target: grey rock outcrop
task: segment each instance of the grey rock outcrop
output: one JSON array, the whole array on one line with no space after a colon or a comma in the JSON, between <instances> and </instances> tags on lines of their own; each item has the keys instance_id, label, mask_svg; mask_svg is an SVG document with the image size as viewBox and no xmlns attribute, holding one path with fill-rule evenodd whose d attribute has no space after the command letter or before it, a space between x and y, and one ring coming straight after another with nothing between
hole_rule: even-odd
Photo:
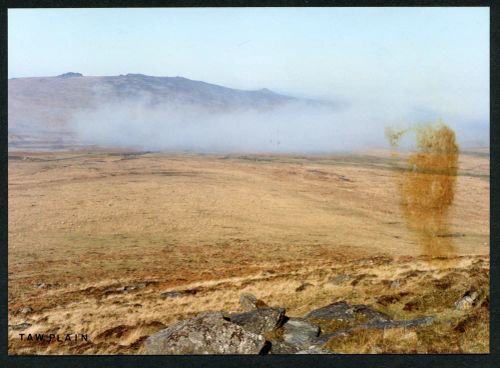
<instances>
[{"instance_id":1,"label":"grey rock outcrop","mask_svg":"<svg viewBox=\"0 0 500 368\"><path fill-rule=\"evenodd\" d=\"M319 336L313 340L313 345L317 346L321 346L326 343L331 339L335 337L345 337L349 336L353 333L354 329L339 329L334 332L323 334Z\"/></svg>"},{"instance_id":2,"label":"grey rock outcrop","mask_svg":"<svg viewBox=\"0 0 500 368\"><path fill-rule=\"evenodd\" d=\"M59 78L68 78L76 77L80 77L84 76L80 73L74 72L69 72L56 76Z\"/></svg>"},{"instance_id":3,"label":"grey rock outcrop","mask_svg":"<svg viewBox=\"0 0 500 368\"><path fill-rule=\"evenodd\" d=\"M301 350L295 353L296 354L333 354L333 352L322 349L320 347L316 346L310 346L309 348Z\"/></svg>"},{"instance_id":4,"label":"grey rock outcrop","mask_svg":"<svg viewBox=\"0 0 500 368\"><path fill-rule=\"evenodd\" d=\"M377 329L407 328L414 328L429 325L435 321L436 321L436 317L432 316L427 316L425 317L421 317L409 320L397 320L375 321L368 323L357 324L347 328L343 328L327 334L322 335L312 339L312 343L316 346L322 345L328 342L331 338L338 337L344 337L349 336L360 330Z\"/></svg>"},{"instance_id":5,"label":"grey rock outcrop","mask_svg":"<svg viewBox=\"0 0 500 368\"><path fill-rule=\"evenodd\" d=\"M432 324L437 318L433 316L426 316L408 320L395 320L386 314L367 305L359 304L352 305L341 301L311 311L304 318L286 317L284 308L271 307L255 308L247 312L234 314L222 312L205 312L191 319L179 322L148 337L144 344L146 354L159 354L163 355L186 354L331 354L330 348L335 345L331 343L328 350L323 346L335 337L348 336L364 330L374 329L415 328ZM255 305L256 297L247 295L243 298L248 307ZM322 327L326 329L327 333L321 331Z\"/></svg>"},{"instance_id":6,"label":"grey rock outcrop","mask_svg":"<svg viewBox=\"0 0 500 368\"><path fill-rule=\"evenodd\" d=\"M234 323L227 321L220 312L211 312L207 313L203 313L192 319L182 321L147 338L145 342L145 354L167 355L190 354L260 354L265 353L270 349L270 345L262 335L255 334Z\"/></svg>"},{"instance_id":7,"label":"grey rock outcrop","mask_svg":"<svg viewBox=\"0 0 500 368\"><path fill-rule=\"evenodd\" d=\"M288 344L295 346L303 347L310 346L314 338L318 336L320 332L320 328L318 326L299 318L289 318L283 326L283 341Z\"/></svg>"},{"instance_id":8,"label":"grey rock outcrop","mask_svg":"<svg viewBox=\"0 0 500 368\"><path fill-rule=\"evenodd\" d=\"M260 308L247 312L231 315L229 318L231 322L236 324L253 333L260 334L264 334L282 326L285 320L285 308Z\"/></svg>"},{"instance_id":9,"label":"grey rock outcrop","mask_svg":"<svg viewBox=\"0 0 500 368\"><path fill-rule=\"evenodd\" d=\"M299 350L300 352L301 348L297 346L292 345L280 340L274 340L276 341L271 341L271 347L270 354L276 355L279 354L296 354Z\"/></svg>"},{"instance_id":10,"label":"grey rock outcrop","mask_svg":"<svg viewBox=\"0 0 500 368\"><path fill-rule=\"evenodd\" d=\"M361 324L355 327L358 329L362 328L365 329L377 329L400 328L413 328L428 325L432 323L436 320L436 316L427 316L408 320L397 320L377 321Z\"/></svg>"},{"instance_id":11,"label":"grey rock outcrop","mask_svg":"<svg viewBox=\"0 0 500 368\"><path fill-rule=\"evenodd\" d=\"M344 301L340 301L312 311L306 315L307 319L329 320L352 321L358 318L364 320L363 322L385 321L390 320L390 317L384 313L376 310L366 305L359 304L357 305L350 305Z\"/></svg>"}]
</instances>

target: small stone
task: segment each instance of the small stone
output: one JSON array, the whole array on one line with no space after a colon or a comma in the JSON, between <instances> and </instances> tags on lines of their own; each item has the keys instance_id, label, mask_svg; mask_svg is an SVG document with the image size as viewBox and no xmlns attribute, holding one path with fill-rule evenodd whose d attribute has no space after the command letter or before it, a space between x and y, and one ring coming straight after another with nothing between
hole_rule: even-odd
<instances>
[{"instance_id":1,"label":"small stone","mask_svg":"<svg viewBox=\"0 0 500 368\"><path fill-rule=\"evenodd\" d=\"M249 311L255 309L255 305L257 301L257 300L256 296L250 293L242 293L240 296L239 300L240 304L244 310Z\"/></svg>"},{"instance_id":2,"label":"small stone","mask_svg":"<svg viewBox=\"0 0 500 368\"><path fill-rule=\"evenodd\" d=\"M266 303L259 299L254 295L250 293L242 293L240 296L239 301L244 311L250 311L261 308L265 308L269 306Z\"/></svg>"},{"instance_id":3,"label":"small stone","mask_svg":"<svg viewBox=\"0 0 500 368\"><path fill-rule=\"evenodd\" d=\"M27 322L24 322L16 325L9 325L10 328L14 330L24 330L32 326L33 325Z\"/></svg>"},{"instance_id":4,"label":"small stone","mask_svg":"<svg viewBox=\"0 0 500 368\"><path fill-rule=\"evenodd\" d=\"M262 271L261 275L264 276L270 276L276 274L276 271L272 270L266 270Z\"/></svg>"},{"instance_id":5,"label":"small stone","mask_svg":"<svg viewBox=\"0 0 500 368\"><path fill-rule=\"evenodd\" d=\"M335 285L340 285L349 281L353 278L352 277L348 275L342 274L329 279L329 282Z\"/></svg>"},{"instance_id":6,"label":"small stone","mask_svg":"<svg viewBox=\"0 0 500 368\"><path fill-rule=\"evenodd\" d=\"M22 314L28 314L34 311L33 310L30 306L26 306L24 307L23 307L18 311Z\"/></svg>"},{"instance_id":7,"label":"small stone","mask_svg":"<svg viewBox=\"0 0 500 368\"><path fill-rule=\"evenodd\" d=\"M475 302L479 295L477 291L467 291L462 297L462 298L455 302L455 309L458 310L466 310L471 308L474 306Z\"/></svg>"},{"instance_id":8,"label":"small stone","mask_svg":"<svg viewBox=\"0 0 500 368\"><path fill-rule=\"evenodd\" d=\"M400 280L398 279L391 281L390 288L392 289L399 288L401 285Z\"/></svg>"},{"instance_id":9,"label":"small stone","mask_svg":"<svg viewBox=\"0 0 500 368\"><path fill-rule=\"evenodd\" d=\"M166 291L164 292L163 292L159 295L163 298L176 298L184 296L184 293L181 291Z\"/></svg>"},{"instance_id":10,"label":"small stone","mask_svg":"<svg viewBox=\"0 0 500 368\"><path fill-rule=\"evenodd\" d=\"M296 292L300 292L312 286L314 286L313 284L309 283L302 283L300 286L295 289Z\"/></svg>"}]
</instances>

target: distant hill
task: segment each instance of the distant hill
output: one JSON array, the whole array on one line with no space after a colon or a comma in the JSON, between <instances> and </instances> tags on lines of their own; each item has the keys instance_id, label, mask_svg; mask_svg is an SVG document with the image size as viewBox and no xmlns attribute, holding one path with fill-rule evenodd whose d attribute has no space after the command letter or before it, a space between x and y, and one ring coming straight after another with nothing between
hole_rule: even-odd
<instances>
[{"instance_id":1,"label":"distant hill","mask_svg":"<svg viewBox=\"0 0 500 368\"><path fill-rule=\"evenodd\" d=\"M28 131L65 130L67 122L76 111L102 106L111 103L125 103L136 100L152 105L165 104L172 106L194 106L212 112L231 112L237 110L246 110L267 111L289 103L324 104L324 102L300 99L283 95L264 89L250 91L234 89L181 77L156 77L139 74L131 74L115 76L91 77L83 76L79 73L70 72L53 77L12 78L8 82L9 133L16 134Z\"/></svg>"},{"instance_id":2,"label":"distant hill","mask_svg":"<svg viewBox=\"0 0 500 368\"><path fill-rule=\"evenodd\" d=\"M310 106L318 106L337 107L329 102L297 98L276 93L265 88L257 90L240 90L180 77L156 77L139 74L93 77L74 72L69 72L53 77L12 78L8 80L8 107L9 147L28 148L47 146L52 147L60 145L74 145L78 143L78 137L74 134L70 123L75 115L83 111L91 111L109 107L138 105L148 108L173 108L180 112L201 111L202 115L250 111L267 112L291 104L300 104Z\"/></svg>"}]
</instances>

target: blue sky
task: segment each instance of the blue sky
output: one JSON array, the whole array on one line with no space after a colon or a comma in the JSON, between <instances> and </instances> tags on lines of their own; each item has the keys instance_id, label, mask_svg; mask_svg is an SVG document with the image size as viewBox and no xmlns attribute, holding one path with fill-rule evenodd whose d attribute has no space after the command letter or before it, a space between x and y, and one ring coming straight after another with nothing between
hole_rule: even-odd
<instances>
[{"instance_id":1,"label":"blue sky","mask_svg":"<svg viewBox=\"0 0 500 368\"><path fill-rule=\"evenodd\" d=\"M240 8L156 9L9 9L9 77L50 76L70 71L80 72L86 75L111 75L138 73L159 76L180 76L241 89L257 89L266 87L276 91L295 95L346 100L350 103L362 101L366 104L407 106L420 111L438 111L444 115L489 119L489 8L439 8Z\"/></svg>"}]
</instances>

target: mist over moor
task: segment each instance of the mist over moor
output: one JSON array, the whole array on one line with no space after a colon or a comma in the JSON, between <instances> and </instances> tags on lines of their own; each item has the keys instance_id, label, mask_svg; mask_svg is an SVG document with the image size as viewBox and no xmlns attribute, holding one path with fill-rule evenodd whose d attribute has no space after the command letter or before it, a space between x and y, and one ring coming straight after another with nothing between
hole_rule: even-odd
<instances>
[{"instance_id":1,"label":"mist over moor","mask_svg":"<svg viewBox=\"0 0 500 368\"><path fill-rule=\"evenodd\" d=\"M182 78L162 78L131 74L117 77L86 77L68 74L57 77L9 79L9 133L13 136L56 137L59 142L71 141L80 144L162 151L210 153L321 153L347 152L370 148L389 148L384 133L386 126L401 129L417 124L441 119L456 132L458 144L462 147L488 146L488 122L486 118L447 113L431 107L416 106L409 101L394 101L372 96L351 100L338 94L330 99L299 98L276 93L267 89L244 91ZM412 148L412 138L408 138L401 141L401 149Z\"/></svg>"}]
</instances>

